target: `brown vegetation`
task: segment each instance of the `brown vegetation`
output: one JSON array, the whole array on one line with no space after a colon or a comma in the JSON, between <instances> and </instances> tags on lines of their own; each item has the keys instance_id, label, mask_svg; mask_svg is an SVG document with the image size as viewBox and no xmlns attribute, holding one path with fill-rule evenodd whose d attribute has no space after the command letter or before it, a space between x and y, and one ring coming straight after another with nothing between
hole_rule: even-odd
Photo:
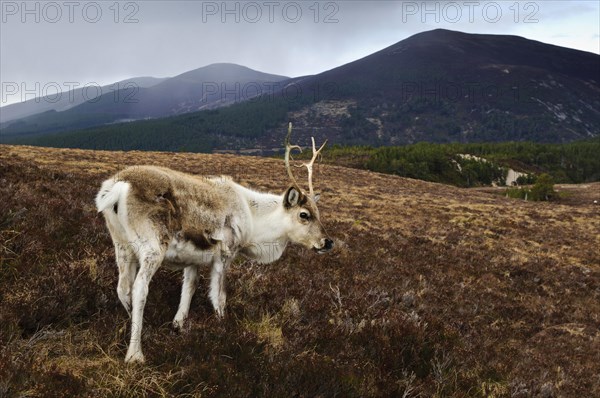
<instances>
[{"instance_id":1,"label":"brown vegetation","mask_svg":"<svg viewBox=\"0 0 600 398\"><path fill-rule=\"evenodd\" d=\"M236 156L133 152L105 152L0 146L0 396L54 397L171 396L367 397L371 396L428 397L600 397L600 205L596 205L600 184L583 189L585 200L575 200L581 190L570 186L567 204L526 202L491 194L328 165L317 168L317 186L323 193L320 205L323 222L338 244L331 255L318 256L299 247L290 247L281 260L267 267L239 260L228 274L229 297L226 320L220 321L213 315L203 280L195 297L187 330L178 335L169 328L179 300L180 273L160 269L152 282L145 315L144 342L147 365L130 367L123 363L128 335L128 318L116 295L117 269L105 224L94 208L93 199L103 178L130 164L155 164L193 173L230 174L246 185L281 193L287 184L283 161Z\"/></svg>"}]
</instances>

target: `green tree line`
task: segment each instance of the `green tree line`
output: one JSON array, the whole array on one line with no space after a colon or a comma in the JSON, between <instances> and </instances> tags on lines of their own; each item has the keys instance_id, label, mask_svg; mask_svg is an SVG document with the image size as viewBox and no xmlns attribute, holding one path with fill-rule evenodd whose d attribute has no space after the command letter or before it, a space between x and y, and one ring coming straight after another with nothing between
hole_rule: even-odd
<instances>
[{"instance_id":1,"label":"green tree line","mask_svg":"<svg viewBox=\"0 0 600 398\"><path fill-rule=\"evenodd\" d=\"M329 162L412 178L435 182L446 183L464 187L488 185L505 179L506 170L510 168L535 175L546 173L557 183L582 183L600 180L600 137L566 144L543 144L528 142L486 143L464 144L443 144L423 143L401 146L373 148L366 146L332 146L326 153ZM472 155L487 160L480 161L460 155ZM535 179L522 178L522 182L533 183Z\"/></svg>"}]
</instances>

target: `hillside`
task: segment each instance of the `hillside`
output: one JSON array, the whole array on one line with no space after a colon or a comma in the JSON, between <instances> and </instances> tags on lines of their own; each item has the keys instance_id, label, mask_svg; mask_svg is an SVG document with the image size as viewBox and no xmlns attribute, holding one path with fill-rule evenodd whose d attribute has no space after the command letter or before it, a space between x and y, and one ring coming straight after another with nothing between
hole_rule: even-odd
<instances>
[{"instance_id":1,"label":"hillside","mask_svg":"<svg viewBox=\"0 0 600 398\"><path fill-rule=\"evenodd\" d=\"M229 174L251 187L280 192L287 183L281 161L247 157L140 152L111 152L0 146L0 360L0 396L61 396L325 396L364 397L388 396L491 397L588 397L600 395L597 360L600 354L600 300L599 207L591 202L599 198L599 184L565 187L571 194L570 204L529 203L486 193L323 164L317 169L316 186L323 193L320 204L323 222L338 244L331 255L318 256L299 247L289 247L281 261L265 267L245 261L236 262L228 274L229 301L225 321L215 319L206 295L206 270L193 301L189 328L179 335L168 327L178 304L181 274L160 269L153 281L145 313L144 344L148 364L137 368L123 365L129 323L116 295L117 269L105 224L92 203L101 180L129 164L156 164L196 173Z\"/></svg>"},{"instance_id":2,"label":"hillside","mask_svg":"<svg viewBox=\"0 0 600 398\"><path fill-rule=\"evenodd\" d=\"M600 135L600 55L556 46L515 36L473 34L437 29L417 34L364 58L319 74L280 81L280 91L214 111L195 112L170 118L71 131L49 136L28 138L5 136L1 142L94 149L196 151L256 149L256 153L267 153L280 146L279 133L290 119L295 123L297 133L306 143L311 134L329 138L338 144L383 146L421 142L482 142L527 141L547 143L569 142ZM153 101L139 103L145 107ZM188 107L187 112L200 108Z\"/></svg>"}]
</instances>

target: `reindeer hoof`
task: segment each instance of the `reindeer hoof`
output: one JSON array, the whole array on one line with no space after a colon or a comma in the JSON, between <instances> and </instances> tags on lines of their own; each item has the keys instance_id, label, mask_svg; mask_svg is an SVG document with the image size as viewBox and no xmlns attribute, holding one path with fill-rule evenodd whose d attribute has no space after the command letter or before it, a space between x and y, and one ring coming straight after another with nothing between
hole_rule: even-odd
<instances>
[{"instance_id":1,"label":"reindeer hoof","mask_svg":"<svg viewBox=\"0 0 600 398\"><path fill-rule=\"evenodd\" d=\"M172 325L173 329L176 331L182 331L185 325L185 318L177 318L173 320Z\"/></svg>"},{"instance_id":2,"label":"reindeer hoof","mask_svg":"<svg viewBox=\"0 0 600 398\"><path fill-rule=\"evenodd\" d=\"M144 355L141 351L137 351L137 352L127 354L125 359L125 363L130 364L143 364L145 361Z\"/></svg>"}]
</instances>

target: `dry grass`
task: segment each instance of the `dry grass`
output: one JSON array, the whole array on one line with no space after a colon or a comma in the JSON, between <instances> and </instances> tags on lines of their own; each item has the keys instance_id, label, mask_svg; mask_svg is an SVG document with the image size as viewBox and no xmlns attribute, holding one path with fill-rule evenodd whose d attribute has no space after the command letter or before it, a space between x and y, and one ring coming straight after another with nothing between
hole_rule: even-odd
<instances>
[{"instance_id":1,"label":"dry grass","mask_svg":"<svg viewBox=\"0 0 600 398\"><path fill-rule=\"evenodd\" d=\"M338 243L333 254L321 257L292 246L278 263L262 267L243 260L236 263L228 276L229 302L225 321L215 320L206 295L206 282L201 283L193 302L190 324L181 335L169 328L178 301L180 274L162 270L155 276L147 305L144 338L147 366L123 365L129 322L116 296L116 267L106 228L94 209L92 200L103 178L132 163L162 165L194 173L234 175L241 183L279 193L286 185L282 161L235 156L133 152L103 152L0 146L0 397L143 396L264 396L537 397L600 397L600 206L591 203L600 199L600 185L562 187L570 192L562 203L528 203L481 190L468 190L332 166L320 166L317 185L323 192L321 211L325 224Z\"/></svg>"}]
</instances>

